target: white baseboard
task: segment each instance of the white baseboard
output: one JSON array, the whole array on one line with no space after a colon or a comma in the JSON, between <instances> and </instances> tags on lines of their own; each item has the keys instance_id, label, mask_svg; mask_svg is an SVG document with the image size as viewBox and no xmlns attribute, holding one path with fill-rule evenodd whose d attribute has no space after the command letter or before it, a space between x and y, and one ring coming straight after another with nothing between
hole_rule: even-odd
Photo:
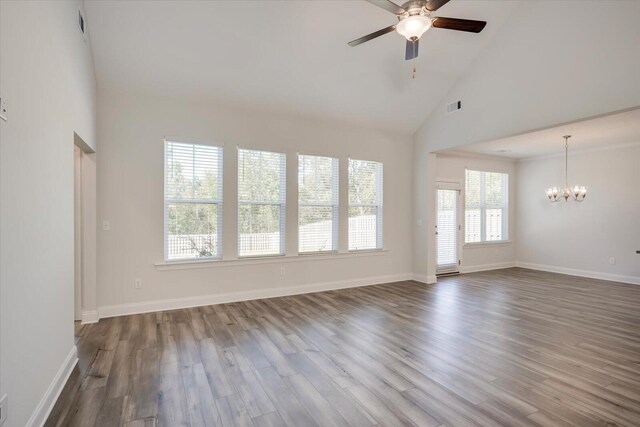
<instances>
[{"instance_id":1,"label":"white baseboard","mask_svg":"<svg viewBox=\"0 0 640 427\"><path fill-rule=\"evenodd\" d=\"M358 279L319 283L299 286L274 288L248 291L215 294L191 297L122 304L99 307L99 317L103 318L160 311L186 308L259 299L294 295L365 286L402 281L413 279L414 275L410 273L406 273Z\"/></svg>"},{"instance_id":2,"label":"white baseboard","mask_svg":"<svg viewBox=\"0 0 640 427\"><path fill-rule=\"evenodd\" d=\"M414 281L416 281L427 284L434 284L438 281L435 275L429 275L413 274L412 276Z\"/></svg>"},{"instance_id":3,"label":"white baseboard","mask_svg":"<svg viewBox=\"0 0 640 427\"><path fill-rule=\"evenodd\" d=\"M26 424L26 427L42 427L46 421L75 366L78 361L76 345L74 345L56 374L42 398Z\"/></svg>"},{"instance_id":4,"label":"white baseboard","mask_svg":"<svg viewBox=\"0 0 640 427\"><path fill-rule=\"evenodd\" d=\"M83 315L83 323L91 323L103 318L193 307L293 295L342 289L401 281L408 280L414 280L422 283L433 284L437 282L436 276L407 273L358 279L320 283L305 285L215 294L173 299L139 302L105 306L99 307L98 312L87 312L87 318ZM468 273L518 267L528 268L538 270L627 283L640 284L640 278L570 269L565 268L518 262L502 262L498 263L461 267L461 273Z\"/></svg>"},{"instance_id":5,"label":"white baseboard","mask_svg":"<svg viewBox=\"0 0 640 427\"><path fill-rule=\"evenodd\" d=\"M81 324L87 324L94 323L98 322L99 318L98 317L98 312L97 310L93 310L91 311L83 311L81 315Z\"/></svg>"},{"instance_id":6,"label":"white baseboard","mask_svg":"<svg viewBox=\"0 0 640 427\"><path fill-rule=\"evenodd\" d=\"M523 262L518 261L516 264L517 267L543 271L583 277L631 284L640 285L640 277L622 275L607 273L576 269L561 267L557 266L545 265Z\"/></svg>"},{"instance_id":7,"label":"white baseboard","mask_svg":"<svg viewBox=\"0 0 640 427\"><path fill-rule=\"evenodd\" d=\"M464 274L467 273L486 271L493 270L516 267L516 262L513 261L509 262L504 262L488 264L477 265L467 266L460 266L460 273Z\"/></svg>"}]
</instances>

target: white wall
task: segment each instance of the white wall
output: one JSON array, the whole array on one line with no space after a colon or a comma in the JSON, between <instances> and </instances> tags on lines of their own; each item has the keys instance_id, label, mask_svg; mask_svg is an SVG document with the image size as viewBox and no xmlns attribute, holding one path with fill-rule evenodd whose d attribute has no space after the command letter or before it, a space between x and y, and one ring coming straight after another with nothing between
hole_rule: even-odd
<instances>
[{"instance_id":1,"label":"white wall","mask_svg":"<svg viewBox=\"0 0 640 427\"><path fill-rule=\"evenodd\" d=\"M597 2L579 1L548 2L544 1L527 1L517 7L489 46L468 69L460 80L425 121L414 136L415 201L414 224L415 243L414 264L418 272L430 255L426 249L435 238L423 225L428 222L433 210L424 195L434 184L428 178L429 152L495 139L640 105L640 56L637 51L640 44L640 2L634 1L607 2L606 7ZM463 109L453 114L444 115L445 103L462 99ZM613 27L601 23L610 22Z\"/></svg>"},{"instance_id":2,"label":"white wall","mask_svg":"<svg viewBox=\"0 0 640 427\"><path fill-rule=\"evenodd\" d=\"M518 166L518 223L517 258L522 265L564 272L631 282L640 283L640 256L634 252L640 248L640 147L640 143L606 150L569 153L569 179L571 183L589 186L589 194L583 203L577 203L573 201L550 203L543 195L544 189L550 186L564 184L564 156L521 161ZM616 258L615 266L609 263L610 256Z\"/></svg>"},{"instance_id":3,"label":"white wall","mask_svg":"<svg viewBox=\"0 0 640 427\"><path fill-rule=\"evenodd\" d=\"M510 159L475 155L452 152L445 152L436 154L436 180L441 179L460 182L462 190L460 203L462 204L462 216L464 211L464 201L465 169L504 173L508 175L509 192L508 197L508 243L498 243L464 244L464 236L465 230L464 215L459 219L462 226L460 237L463 244L461 256L461 272L466 272L503 266L513 266L516 260L516 192L517 179L516 174L516 162Z\"/></svg>"},{"instance_id":4,"label":"white wall","mask_svg":"<svg viewBox=\"0 0 640 427\"><path fill-rule=\"evenodd\" d=\"M436 282L436 240L435 236L436 214L436 194L435 190L436 174L436 154L427 152L426 146L414 144L414 156L413 160L414 182L413 188L414 194L413 212L414 218L413 224L414 228L412 261L413 271L417 280L430 284Z\"/></svg>"},{"instance_id":5,"label":"white wall","mask_svg":"<svg viewBox=\"0 0 640 427\"><path fill-rule=\"evenodd\" d=\"M89 43L84 41L78 29L78 9L83 6L80 1L40 2L2 1L0 7L0 93L7 98L9 121L0 123L0 279L1 334L0 394L7 393L9 401L7 427L27 426L29 420L38 424L46 414L63 379L58 375L65 361L73 361L74 354L73 319L74 304L73 161L74 131L94 149L95 82Z\"/></svg>"},{"instance_id":6,"label":"white wall","mask_svg":"<svg viewBox=\"0 0 640 427\"><path fill-rule=\"evenodd\" d=\"M411 175L412 137L332 123L315 122L301 117L275 115L259 111L241 110L204 103L195 103L150 96L100 90L98 112L98 137L101 149L98 164L98 219L110 221L111 231L98 231L98 298L101 316L167 306L148 304L155 301L188 298L176 304L218 301L229 293L240 293L244 296L294 292L302 286L363 284L411 277ZM255 262L247 260L206 264L207 268L181 269L166 271L153 265L163 260L163 153L165 136L187 141L224 144L224 258L233 259L237 252L236 222L237 208L237 146L286 152L288 169L287 215L289 219L287 227L287 256L294 256L296 251L296 184L297 153L332 156L340 158L340 182L345 182L347 157L384 162L384 245L386 250L381 255L291 258ZM346 215L341 218L341 249L346 250ZM142 278L143 289L134 289L135 278ZM346 203L346 193L341 191L341 203ZM281 267L285 267L285 276L281 275ZM209 295L210 299L197 299Z\"/></svg>"}]
</instances>

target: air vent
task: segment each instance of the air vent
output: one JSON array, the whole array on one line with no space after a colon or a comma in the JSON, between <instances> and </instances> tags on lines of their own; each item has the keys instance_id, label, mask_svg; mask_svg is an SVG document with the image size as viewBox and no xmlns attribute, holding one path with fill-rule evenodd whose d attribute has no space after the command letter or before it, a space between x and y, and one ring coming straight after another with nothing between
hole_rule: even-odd
<instances>
[{"instance_id":1,"label":"air vent","mask_svg":"<svg viewBox=\"0 0 640 427\"><path fill-rule=\"evenodd\" d=\"M81 31L84 35L85 32L84 21L84 19L81 12L79 10L79 27Z\"/></svg>"},{"instance_id":2,"label":"air vent","mask_svg":"<svg viewBox=\"0 0 640 427\"><path fill-rule=\"evenodd\" d=\"M86 41L86 36L85 31L86 33L86 22L84 17L82 13L83 12L79 10L78 13L78 25L80 30L82 34L83 39Z\"/></svg>"},{"instance_id":3,"label":"air vent","mask_svg":"<svg viewBox=\"0 0 640 427\"><path fill-rule=\"evenodd\" d=\"M446 105L446 109L445 110L446 114L450 114L461 109L462 107L461 99L457 101L453 102Z\"/></svg>"}]
</instances>

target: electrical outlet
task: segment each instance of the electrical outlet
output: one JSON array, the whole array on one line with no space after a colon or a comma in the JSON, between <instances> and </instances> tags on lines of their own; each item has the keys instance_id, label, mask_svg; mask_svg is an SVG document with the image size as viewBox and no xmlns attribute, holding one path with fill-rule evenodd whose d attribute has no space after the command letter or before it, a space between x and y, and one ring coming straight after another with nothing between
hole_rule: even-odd
<instances>
[{"instance_id":1,"label":"electrical outlet","mask_svg":"<svg viewBox=\"0 0 640 427\"><path fill-rule=\"evenodd\" d=\"M7 398L7 393L0 398L0 425L4 424L6 420L8 415L7 408L8 403Z\"/></svg>"},{"instance_id":2,"label":"electrical outlet","mask_svg":"<svg viewBox=\"0 0 640 427\"><path fill-rule=\"evenodd\" d=\"M614 257L610 257L609 262L611 265L615 265L616 263L616 258Z\"/></svg>"},{"instance_id":3,"label":"electrical outlet","mask_svg":"<svg viewBox=\"0 0 640 427\"><path fill-rule=\"evenodd\" d=\"M135 278L134 285L135 289L141 289L142 287L142 279L138 278L136 280Z\"/></svg>"},{"instance_id":4,"label":"electrical outlet","mask_svg":"<svg viewBox=\"0 0 640 427\"><path fill-rule=\"evenodd\" d=\"M8 121L8 113L7 109L6 100L4 97L0 97L0 118L4 120L4 121Z\"/></svg>"},{"instance_id":5,"label":"electrical outlet","mask_svg":"<svg viewBox=\"0 0 640 427\"><path fill-rule=\"evenodd\" d=\"M102 226L103 231L109 231L110 229L110 221L106 220L104 220Z\"/></svg>"}]
</instances>

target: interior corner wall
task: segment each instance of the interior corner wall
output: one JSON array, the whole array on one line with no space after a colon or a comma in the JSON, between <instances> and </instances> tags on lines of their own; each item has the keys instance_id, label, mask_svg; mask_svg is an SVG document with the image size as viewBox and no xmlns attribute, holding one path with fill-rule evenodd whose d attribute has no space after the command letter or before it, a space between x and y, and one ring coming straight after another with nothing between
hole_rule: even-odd
<instances>
[{"instance_id":1,"label":"interior corner wall","mask_svg":"<svg viewBox=\"0 0 640 427\"><path fill-rule=\"evenodd\" d=\"M100 142L100 154L98 158L98 219L110 221L111 230L98 232L98 296L100 315L143 310L150 307L168 307L162 304L207 304L219 297L237 294L268 296L273 292L294 293L309 286L342 286L346 284L372 284L378 281L408 279L411 274L412 209L411 178L411 136L347 125L310 120L302 117L242 109L202 102L106 90L99 91L98 120L98 138ZM284 152L288 158L288 176L293 179L297 153L338 157L341 165L340 183L345 183L347 158L382 161L384 165L384 246L387 251L382 253L335 256L300 256L292 263L290 255L295 257L297 236L292 232L297 218L297 197L287 198L287 258L208 263L198 268L164 270L154 265L163 261L164 216L163 211L164 137L176 140L223 145L224 155L224 241L237 239L237 147ZM142 289L135 289L133 281L138 278L142 280ZM234 250L227 250L222 257L237 257ZM288 193L296 186L288 180ZM236 247L223 243L225 249Z\"/></svg>"},{"instance_id":2,"label":"interior corner wall","mask_svg":"<svg viewBox=\"0 0 640 427\"><path fill-rule=\"evenodd\" d=\"M78 26L78 12L83 6L82 1L37 2L0 1L0 92L8 107L8 121L0 121L0 307L1 314L0 353L0 394L8 394L8 418L3 427L38 425L42 422L63 383L64 369L74 363L74 258L73 161L74 131L95 150L95 80L89 42L84 40Z\"/></svg>"},{"instance_id":3,"label":"interior corner wall","mask_svg":"<svg viewBox=\"0 0 640 427\"><path fill-rule=\"evenodd\" d=\"M427 152L425 145L417 144L414 138L412 142L413 156L413 180L412 184L413 200L413 219L412 223L413 235L412 267L414 279L423 283L431 284L436 282L436 248L435 239L436 197L435 188L436 166L436 154Z\"/></svg>"},{"instance_id":4,"label":"interior corner wall","mask_svg":"<svg viewBox=\"0 0 640 427\"><path fill-rule=\"evenodd\" d=\"M463 153L437 153L436 168L436 180L443 180L460 182L462 191L461 190L462 217L458 220L461 225L460 240L462 248L460 256L461 264L460 269L462 273L489 269L513 267L516 261L516 223L517 219L516 208L517 169L515 159L472 155L467 155ZM504 173L508 175L508 234L507 238L508 242L476 244L464 244L465 225L464 220L465 168L473 170Z\"/></svg>"},{"instance_id":5,"label":"interior corner wall","mask_svg":"<svg viewBox=\"0 0 640 427\"><path fill-rule=\"evenodd\" d=\"M414 199L412 225L414 231L413 235L412 268L417 280L427 283L429 274L428 261L427 255L429 254L427 236L429 227L427 223L430 217L427 213L430 212L428 202L430 198L428 182L429 180L429 172L432 172L432 179L435 179L435 154L431 154L427 152L424 145L418 145L413 140L413 167L414 173L412 189Z\"/></svg>"},{"instance_id":6,"label":"interior corner wall","mask_svg":"<svg viewBox=\"0 0 640 427\"><path fill-rule=\"evenodd\" d=\"M628 144L603 150L569 153L569 184L581 184L589 187L587 198L580 203L571 200L551 203L542 195L544 188L564 183L564 156L524 160L518 163L518 193L524 196L517 199L518 223L517 257L520 266L564 273L640 284L640 255L635 253L640 248L640 141L635 144ZM615 258L615 264L610 263L611 257Z\"/></svg>"}]
</instances>

